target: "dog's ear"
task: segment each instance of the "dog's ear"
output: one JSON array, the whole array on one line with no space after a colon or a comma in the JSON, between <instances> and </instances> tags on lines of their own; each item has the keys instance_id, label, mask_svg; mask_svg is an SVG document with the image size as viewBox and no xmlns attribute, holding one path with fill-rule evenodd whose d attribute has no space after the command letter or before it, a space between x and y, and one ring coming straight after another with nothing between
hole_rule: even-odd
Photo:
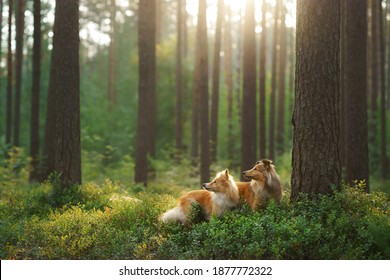
<instances>
[{"instance_id":1,"label":"dog's ear","mask_svg":"<svg viewBox=\"0 0 390 280\"><path fill-rule=\"evenodd\" d=\"M272 161L267 159L263 159L262 162L263 163L265 168L268 170L270 170L271 166L273 163Z\"/></svg>"},{"instance_id":2,"label":"dog's ear","mask_svg":"<svg viewBox=\"0 0 390 280\"><path fill-rule=\"evenodd\" d=\"M224 173L227 179L229 179L229 171L227 168Z\"/></svg>"},{"instance_id":3,"label":"dog's ear","mask_svg":"<svg viewBox=\"0 0 390 280\"><path fill-rule=\"evenodd\" d=\"M258 161L257 160L256 165L261 163L263 161Z\"/></svg>"}]
</instances>

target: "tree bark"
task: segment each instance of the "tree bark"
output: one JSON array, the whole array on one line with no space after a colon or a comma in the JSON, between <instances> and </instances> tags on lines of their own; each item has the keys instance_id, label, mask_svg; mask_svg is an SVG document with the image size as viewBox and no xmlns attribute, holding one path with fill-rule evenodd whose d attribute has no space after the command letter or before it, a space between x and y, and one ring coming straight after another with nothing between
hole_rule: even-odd
<instances>
[{"instance_id":1,"label":"tree bark","mask_svg":"<svg viewBox=\"0 0 390 280\"><path fill-rule=\"evenodd\" d=\"M379 87L378 80L379 73L378 60L378 4L379 0L372 0L371 3L371 87L370 106L369 129L369 138L370 148L371 146L374 150L376 146L377 116L376 118L377 111L377 107L378 85Z\"/></svg>"},{"instance_id":2,"label":"tree bark","mask_svg":"<svg viewBox=\"0 0 390 280\"><path fill-rule=\"evenodd\" d=\"M383 18L383 12L382 1L379 1L379 32L380 54L380 79L381 84L380 103L380 132L381 146L380 151L381 157L380 155L381 165L381 175L382 179L386 180L388 176L388 168L386 130L386 93L385 70L385 36Z\"/></svg>"},{"instance_id":3,"label":"tree bark","mask_svg":"<svg viewBox=\"0 0 390 280\"><path fill-rule=\"evenodd\" d=\"M267 158L266 151L266 108L265 104L266 96L266 53L267 49L266 48L266 43L267 38L266 33L267 28L266 23L267 4L266 1L262 1L262 24L261 22L262 30L261 34L260 57L260 76L259 91L260 95L259 104L259 121L260 143L259 148L260 158Z\"/></svg>"},{"instance_id":4,"label":"tree bark","mask_svg":"<svg viewBox=\"0 0 390 280\"><path fill-rule=\"evenodd\" d=\"M340 34L340 0L297 0L297 22L296 85L295 106L293 114L293 122L294 130L291 187L291 199L298 199L303 192L312 197L318 194L332 194L332 185L338 190L341 180L341 168L339 150L339 117L340 113L339 94L339 64L340 44L339 40Z\"/></svg>"},{"instance_id":5,"label":"tree bark","mask_svg":"<svg viewBox=\"0 0 390 280\"><path fill-rule=\"evenodd\" d=\"M209 182L210 178L210 163L209 140L209 113L208 74L208 56L206 11L207 9L206 0L199 0L198 25L197 35L198 41L197 47L199 48L199 61L198 65L199 69L198 80L197 79L199 94L198 92L199 99L200 131L200 145L201 149L200 160L201 183Z\"/></svg>"},{"instance_id":6,"label":"tree bark","mask_svg":"<svg viewBox=\"0 0 390 280\"><path fill-rule=\"evenodd\" d=\"M3 26L3 14L2 16L3 10L3 0L0 0L0 30L2 30ZM3 56L2 47L2 38L3 40L2 32L0 32L0 61L1 61ZM3 107L2 98L0 98L0 115L3 116ZM0 121L0 137L2 136L1 134L3 131L3 123L4 122ZM2 73L2 69L0 66L0 75L2 78L3 71ZM2 82L0 78L0 87L2 87Z\"/></svg>"},{"instance_id":7,"label":"tree bark","mask_svg":"<svg viewBox=\"0 0 390 280\"><path fill-rule=\"evenodd\" d=\"M363 1L345 0L345 40L345 51L344 55L345 59L345 74L344 78L345 108L345 136L349 143L345 147L345 166L346 168L345 181L353 185L353 181L358 180L366 180L366 191L369 191L369 175L368 142L367 113L367 82L366 78L367 74L367 1Z\"/></svg>"},{"instance_id":8,"label":"tree bark","mask_svg":"<svg viewBox=\"0 0 390 280\"><path fill-rule=\"evenodd\" d=\"M39 123L40 101L40 88L41 66L40 60L41 58L41 4L40 0L34 0L34 31L33 36L34 40L33 47L33 62L32 85L31 110L30 139L30 147L31 167L30 174L29 178L30 182L39 180Z\"/></svg>"},{"instance_id":9,"label":"tree bark","mask_svg":"<svg viewBox=\"0 0 390 280\"><path fill-rule=\"evenodd\" d=\"M177 33L176 56L176 107L175 116L176 120L175 125L175 136L176 152L180 155L183 151L183 73L182 75L183 70L182 66L183 50L183 27L182 29L183 21L183 9L182 5L184 0L177 0Z\"/></svg>"},{"instance_id":10,"label":"tree bark","mask_svg":"<svg viewBox=\"0 0 390 280\"><path fill-rule=\"evenodd\" d=\"M272 55L271 70L271 85L270 100L269 135L269 158L274 160L275 156L275 120L276 100L277 72L278 50L277 52L279 32L278 22L280 11L280 0L277 0L274 13L274 22L273 41L272 45L273 45Z\"/></svg>"},{"instance_id":11,"label":"tree bark","mask_svg":"<svg viewBox=\"0 0 390 280\"><path fill-rule=\"evenodd\" d=\"M256 54L255 27L255 6L253 0L249 0L246 2L244 31L243 64L243 90L242 111L241 134L241 170L243 171L252 167L257 160L256 150L257 144L256 139L257 129L256 122L257 118L256 111Z\"/></svg>"},{"instance_id":12,"label":"tree bark","mask_svg":"<svg viewBox=\"0 0 390 280\"><path fill-rule=\"evenodd\" d=\"M278 85L278 112L277 117L278 115L277 132L277 145L278 145L277 149L278 155L282 155L284 151L284 144L285 122L285 82L286 66L287 44L287 35L285 21L285 17L286 13L285 8L281 0L280 7L281 22L280 29L279 52L279 73L278 78L279 76Z\"/></svg>"},{"instance_id":13,"label":"tree bark","mask_svg":"<svg viewBox=\"0 0 390 280\"><path fill-rule=\"evenodd\" d=\"M57 0L56 4L54 30L52 63L54 70L55 82L52 89L55 93L56 123L55 136L56 142L54 168L60 175L61 188L66 188L76 184L81 184L81 159L80 136L80 81L79 58L79 0L69 0L65 1Z\"/></svg>"},{"instance_id":14,"label":"tree bark","mask_svg":"<svg viewBox=\"0 0 390 280\"><path fill-rule=\"evenodd\" d=\"M110 0L110 37L109 52L108 71L107 94L107 99L109 103L108 105L110 106L117 101L117 93L116 86L117 80L116 82L117 77L116 73L117 69L117 62L116 47L117 49L116 40L116 0Z\"/></svg>"},{"instance_id":15,"label":"tree bark","mask_svg":"<svg viewBox=\"0 0 390 280\"><path fill-rule=\"evenodd\" d=\"M156 0L141 0L139 4L138 44L139 60L139 88L138 111L137 127L135 165L135 182L140 183L147 184L148 170L148 155L153 156L155 152L156 122L156 36Z\"/></svg>"},{"instance_id":16,"label":"tree bark","mask_svg":"<svg viewBox=\"0 0 390 280\"><path fill-rule=\"evenodd\" d=\"M16 146L20 146L19 131L20 133L20 119L21 101L22 79L23 52L24 27L24 20L25 0L20 0L17 2L16 25L16 35L15 70L15 77L16 81L15 90L14 115L13 145Z\"/></svg>"},{"instance_id":17,"label":"tree bark","mask_svg":"<svg viewBox=\"0 0 390 280\"><path fill-rule=\"evenodd\" d=\"M224 0L218 0L218 12L217 17L215 38L214 55L213 67L212 86L212 102L211 115L210 134L210 138L211 162L216 162L217 158L218 124L219 102L219 91L220 69L220 58L222 35L222 26L224 15Z\"/></svg>"},{"instance_id":18,"label":"tree bark","mask_svg":"<svg viewBox=\"0 0 390 280\"><path fill-rule=\"evenodd\" d=\"M8 43L7 66L7 85L6 108L6 145L11 145L12 135L12 90L13 70L13 66L12 43L12 18L13 4L13 0L8 0L9 7L8 16Z\"/></svg>"},{"instance_id":19,"label":"tree bark","mask_svg":"<svg viewBox=\"0 0 390 280\"><path fill-rule=\"evenodd\" d=\"M232 49L231 18L231 10L228 5L226 8L227 19L226 17L225 24L224 34L225 36L224 45L225 57L224 55L225 71L225 81L227 89L227 102L228 108L227 112L228 122L228 137L227 144L228 158L233 160L234 154L233 147L234 143L233 134L233 77L232 54Z\"/></svg>"}]
</instances>

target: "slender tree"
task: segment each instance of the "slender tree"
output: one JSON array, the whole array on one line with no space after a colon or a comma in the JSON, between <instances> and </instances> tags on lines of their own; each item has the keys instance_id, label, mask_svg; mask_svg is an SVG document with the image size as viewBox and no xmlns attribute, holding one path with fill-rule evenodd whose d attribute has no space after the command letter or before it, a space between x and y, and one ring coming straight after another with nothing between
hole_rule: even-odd
<instances>
[{"instance_id":1,"label":"slender tree","mask_svg":"<svg viewBox=\"0 0 390 280\"><path fill-rule=\"evenodd\" d=\"M277 117L278 115L277 130L277 146L278 155L283 154L284 150L284 144L285 122L285 77L286 67L287 45L287 33L285 21L285 17L286 13L283 1L281 1L280 6L280 10L281 10L280 14L281 18L280 28L279 51L279 64L278 71L279 69L278 82L278 110Z\"/></svg>"},{"instance_id":2,"label":"slender tree","mask_svg":"<svg viewBox=\"0 0 390 280\"><path fill-rule=\"evenodd\" d=\"M266 108L265 104L266 96L266 50L267 52L266 46L267 40L266 31L267 29L266 22L267 4L265 0L262 0L262 24L261 22L262 29L261 35L260 56L260 68L259 72L260 76L259 91L260 95L259 102L259 121L260 143L259 148L260 158L266 158Z\"/></svg>"},{"instance_id":3,"label":"slender tree","mask_svg":"<svg viewBox=\"0 0 390 280\"><path fill-rule=\"evenodd\" d=\"M216 162L217 156L218 127L219 100L219 92L220 70L220 58L222 35L222 27L224 15L224 0L218 0L218 10L216 28L215 38L214 55L213 67L212 86L212 97L211 120L210 130L211 158L211 162Z\"/></svg>"},{"instance_id":4,"label":"slender tree","mask_svg":"<svg viewBox=\"0 0 390 280\"><path fill-rule=\"evenodd\" d=\"M117 77L116 72L117 74L117 55L116 48L117 50L116 35L116 0L110 0L109 11L110 9L110 42L108 50L109 50L108 69L107 95L107 99L109 103L116 102L117 96L116 82ZM108 105L111 106L111 104Z\"/></svg>"},{"instance_id":5,"label":"slender tree","mask_svg":"<svg viewBox=\"0 0 390 280\"><path fill-rule=\"evenodd\" d=\"M24 18L25 2L26 1L22 0L17 1L16 20L16 41L15 64L15 76L16 80L15 91L14 114L13 141L14 146L19 146L20 144L19 134L20 128L20 119L21 101L22 79L23 52L24 27Z\"/></svg>"},{"instance_id":6,"label":"slender tree","mask_svg":"<svg viewBox=\"0 0 390 280\"><path fill-rule=\"evenodd\" d=\"M156 34L156 0L140 0L139 5L138 43L139 61L139 89L138 110L137 127L136 144L135 167L135 182L140 183L147 184L148 166L148 156L153 156L155 152L156 120Z\"/></svg>"},{"instance_id":7,"label":"slender tree","mask_svg":"<svg viewBox=\"0 0 390 280\"><path fill-rule=\"evenodd\" d=\"M236 75L235 90L237 107L238 121L239 125L241 126L242 119L241 108L241 101L242 69L242 49L243 46L242 23L243 16L242 15L242 10L241 7L239 11L240 19L237 24L237 33L236 31L237 37L237 45L235 71Z\"/></svg>"},{"instance_id":8,"label":"slender tree","mask_svg":"<svg viewBox=\"0 0 390 280\"><path fill-rule=\"evenodd\" d=\"M55 93L56 122L55 137L56 145L55 150L54 169L60 176L61 187L66 188L76 184L81 184L81 160L80 137L80 82L79 59L79 0L68 0L66 1L58 0L56 1L52 59L52 63L54 71L51 74L55 76L52 88Z\"/></svg>"},{"instance_id":9,"label":"slender tree","mask_svg":"<svg viewBox=\"0 0 390 280\"><path fill-rule=\"evenodd\" d=\"M13 71L12 38L12 22L13 0L9 0L8 3L9 7L8 16L8 43L7 66L7 85L6 108L6 144L11 146L12 120L12 87Z\"/></svg>"},{"instance_id":10,"label":"slender tree","mask_svg":"<svg viewBox=\"0 0 390 280\"><path fill-rule=\"evenodd\" d=\"M30 181L35 181L39 180L39 119L40 105L39 107L40 99L40 88L41 66L40 60L41 58L41 0L34 0L34 31L33 36L34 40L33 47L33 62L32 85L31 110L30 137L30 152L31 160Z\"/></svg>"},{"instance_id":11,"label":"slender tree","mask_svg":"<svg viewBox=\"0 0 390 280\"><path fill-rule=\"evenodd\" d=\"M366 189L368 192L369 188L368 182L369 176L368 142L367 113L367 82L366 78L367 74L367 1L363 1L345 0L345 29L344 33L345 51L344 55L345 59L344 86L345 100L344 104L345 130L345 136L348 142L345 148L345 164L346 170L345 179L347 183L353 183L354 180L365 180L367 184Z\"/></svg>"},{"instance_id":12,"label":"slender tree","mask_svg":"<svg viewBox=\"0 0 390 280\"><path fill-rule=\"evenodd\" d=\"M269 115L270 113L269 122L269 158L274 159L275 157L275 122L276 100L277 72L278 50L277 52L279 31L278 22L280 12L280 0L277 0L274 13L274 26L272 48L271 76L271 81L270 104L270 108Z\"/></svg>"},{"instance_id":13,"label":"slender tree","mask_svg":"<svg viewBox=\"0 0 390 280\"><path fill-rule=\"evenodd\" d=\"M256 111L256 59L255 22L255 6L253 0L246 0L244 34L244 45L243 52L244 50L243 63L243 94L242 111L241 134L241 170L248 170L257 160L256 149L257 145L256 138L256 133L257 129L256 122L257 118Z\"/></svg>"},{"instance_id":14,"label":"slender tree","mask_svg":"<svg viewBox=\"0 0 390 280\"><path fill-rule=\"evenodd\" d=\"M317 194L332 194L332 184L338 188L341 181L341 168L339 150L339 89L340 19L340 0L319 0L315 1L305 0L297 0L297 23L296 84L295 106L293 114L293 125L294 129L292 162L291 193L291 199L298 199L301 193L306 193L311 197Z\"/></svg>"},{"instance_id":15,"label":"slender tree","mask_svg":"<svg viewBox=\"0 0 390 280\"><path fill-rule=\"evenodd\" d=\"M179 154L183 151L183 72L182 61L184 48L183 50L183 9L182 5L184 0L177 0L177 33L176 56L176 110L175 117L176 121L175 122L176 126L175 127L175 137L176 149Z\"/></svg>"},{"instance_id":16,"label":"slender tree","mask_svg":"<svg viewBox=\"0 0 390 280\"><path fill-rule=\"evenodd\" d=\"M197 88L199 91L198 95L199 97L199 111L200 133L200 145L201 149L200 156L200 168L201 182L208 182L210 178L210 163L209 140L209 109L208 102L209 104L208 83L208 58L207 35L207 28L206 13L207 7L206 0L199 0L198 22L197 37L198 42L196 47L199 48L198 67L198 78L196 82L198 84Z\"/></svg>"},{"instance_id":17,"label":"slender tree","mask_svg":"<svg viewBox=\"0 0 390 280\"><path fill-rule=\"evenodd\" d=\"M3 14L2 16L3 8L3 0L0 0L0 30L2 30L3 24ZM0 32L0 62L2 59L3 54L2 49L2 41L3 37L2 36L2 32ZM3 107L2 102L2 98L0 98L0 116L2 116L2 111ZM0 120L0 137L1 137L2 130L3 126L3 124ZM0 76L2 76L2 69L0 66ZM2 84L0 78L0 88Z\"/></svg>"},{"instance_id":18,"label":"slender tree","mask_svg":"<svg viewBox=\"0 0 390 280\"><path fill-rule=\"evenodd\" d=\"M227 108L228 126L228 137L227 144L228 158L232 160L234 155L233 146L234 141L233 136L233 77L232 54L232 30L231 25L232 27L231 18L231 11L230 6L226 6L226 14L227 16L225 20L224 35L224 50L225 54L224 58L225 74L225 80L227 91L227 102L228 110Z\"/></svg>"},{"instance_id":19,"label":"slender tree","mask_svg":"<svg viewBox=\"0 0 390 280\"><path fill-rule=\"evenodd\" d=\"M380 81L381 85L380 102L380 129L381 149L380 147L381 154L380 158L381 162L381 175L383 179L387 179L388 173L387 145L386 138L386 93L385 70L385 36L383 18L383 12L382 1L380 0L378 5L379 7L379 33L380 55Z\"/></svg>"},{"instance_id":20,"label":"slender tree","mask_svg":"<svg viewBox=\"0 0 390 280\"><path fill-rule=\"evenodd\" d=\"M376 146L377 117L376 119L377 109L378 83L379 72L378 61L378 15L378 6L379 0L372 0L371 3L371 66L371 88L370 105L370 109L369 124L370 122L369 131L369 141L371 148Z\"/></svg>"}]
</instances>

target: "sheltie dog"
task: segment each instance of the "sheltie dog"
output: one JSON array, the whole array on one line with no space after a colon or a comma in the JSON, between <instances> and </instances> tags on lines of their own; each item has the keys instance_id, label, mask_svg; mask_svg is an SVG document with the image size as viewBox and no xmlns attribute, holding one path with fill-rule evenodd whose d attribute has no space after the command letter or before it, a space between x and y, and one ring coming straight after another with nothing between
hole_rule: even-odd
<instances>
[{"instance_id":1,"label":"sheltie dog","mask_svg":"<svg viewBox=\"0 0 390 280\"><path fill-rule=\"evenodd\" d=\"M235 182L227 169L225 171L219 172L211 182L203 184L204 190L197 190L188 192L179 198L178 205L174 208L169 210L160 216L159 220L163 222L175 221L176 222L186 223L191 210L192 204L197 204L202 208L205 220L209 220L211 216L218 217L225 212L237 206L239 202L239 196L238 189Z\"/></svg>"},{"instance_id":2,"label":"sheltie dog","mask_svg":"<svg viewBox=\"0 0 390 280\"><path fill-rule=\"evenodd\" d=\"M236 182L239 192L241 200L247 203L252 210L255 210L259 207L265 207L270 199L274 199L276 202L280 202L282 195L282 188L279 177L275 170L275 166L274 166L272 161L267 159L262 160L257 162L253 168L242 173L245 178L251 179L251 182Z\"/></svg>"}]
</instances>

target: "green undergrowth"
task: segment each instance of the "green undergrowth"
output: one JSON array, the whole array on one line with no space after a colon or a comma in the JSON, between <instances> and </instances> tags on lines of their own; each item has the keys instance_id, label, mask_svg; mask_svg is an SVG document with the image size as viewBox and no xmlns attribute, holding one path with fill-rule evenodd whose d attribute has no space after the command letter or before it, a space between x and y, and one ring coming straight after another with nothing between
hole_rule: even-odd
<instances>
[{"instance_id":1,"label":"green undergrowth","mask_svg":"<svg viewBox=\"0 0 390 280\"><path fill-rule=\"evenodd\" d=\"M5 259L390 259L390 204L388 196L380 192L368 194L356 189L346 187L332 197L324 196L312 201L305 198L293 204L288 201L288 190L280 204L271 203L266 209L253 213L245 206L225 214L222 218L212 219L208 222L199 220L196 214L192 215L192 223L186 226L178 224L160 224L157 217L176 204L176 195L161 194L163 190L173 186L160 184L151 185L147 191L136 192L137 186L128 187L108 180L101 184L88 183L59 194L53 182L49 182L39 185L24 187L1 186L0 258Z\"/></svg>"}]
</instances>

